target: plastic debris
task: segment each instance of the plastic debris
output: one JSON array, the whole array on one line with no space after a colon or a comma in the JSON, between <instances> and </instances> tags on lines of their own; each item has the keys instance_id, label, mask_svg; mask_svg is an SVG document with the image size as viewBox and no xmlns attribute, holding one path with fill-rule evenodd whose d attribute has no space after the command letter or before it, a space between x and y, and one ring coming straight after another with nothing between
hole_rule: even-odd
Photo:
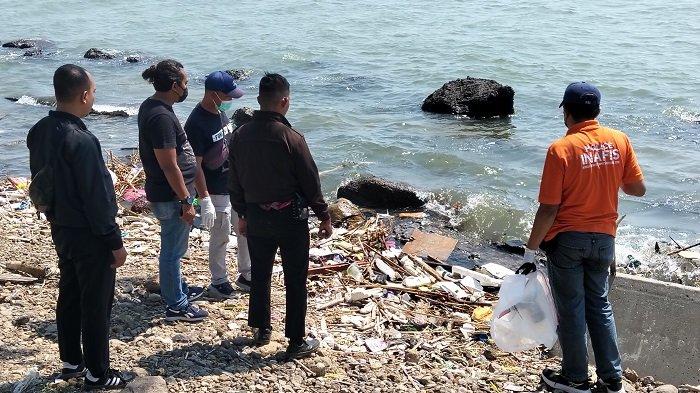
<instances>
[{"instance_id":1,"label":"plastic debris","mask_svg":"<svg viewBox=\"0 0 700 393\"><path fill-rule=\"evenodd\" d=\"M377 258L376 260L375 258L375 266L383 273L387 276L390 281L396 281L399 277L395 270L385 263L381 258Z\"/></svg>"},{"instance_id":2,"label":"plastic debris","mask_svg":"<svg viewBox=\"0 0 700 393\"><path fill-rule=\"evenodd\" d=\"M363 281L363 277L361 269L360 269L356 263L352 263L345 271L345 274L349 277L350 277L356 281L359 282Z\"/></svg>"},{"instance_id":3,"label":"plastic debris","mask_svg":"<svg viewBox=\"0 0 700 393\"><path fill-rule=\"evenodd\" d=\"M472 320L479 322L483 322L489 320L493 315L493 310L491 307L481 306L476 308L475 308L472 313Z\"/></svg>"},{"instance_id":4,"label":"plastic debris","mask_svg":"<svg viewBox=\"0 0 700 393\"><path fill-rule=\"evenodd\" d=\"M493 263L486 263L480 267L485 270L490 274L496 278L501 279L509 275L516 274L513 270L507 268L501 265Z\"/></svg>"},{"instance_id":5,"label":"plastic debris","mask_svg":"<svg viewBox=\"0 0 700 393\"><path fill-rule=\"evenodd\" d=\"M379 338L371 338L365 340L365 344L370 351L373 352L380 352L388 348L388 346L385 341Z\"/></svg>"}]
</instances>

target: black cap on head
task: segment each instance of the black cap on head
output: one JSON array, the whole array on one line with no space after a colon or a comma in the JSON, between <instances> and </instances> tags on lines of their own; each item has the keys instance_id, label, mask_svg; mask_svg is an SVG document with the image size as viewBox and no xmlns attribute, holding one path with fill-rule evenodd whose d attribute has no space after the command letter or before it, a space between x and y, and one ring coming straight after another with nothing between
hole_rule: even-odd
<instances>
[{"instance_id":1,"label":"black cap on head","mask_svg":"<svg viewBox=\"0 0 700 393\"><path fill-rule=\"evenodd\" d=\"M566 105L564 104L584 105L594 107L599 107L601 100L601 92L592 84L584 82L575 82L568 85L565 91L563 99L559 107Z\"/></svg>"},{"instance_id":2,"label":"black cap on head","mask_svg":"<svg viewBox=\"0 0 700 393\"><path fill-rule=\"evenodd\" d=\"M56 100L59 102L66 102L71 101L90 88L90 79L89 75L85 69L79 66L72 64L65 64L56 70L53 77L53 82Z\"/></svg>"}]
</instances>

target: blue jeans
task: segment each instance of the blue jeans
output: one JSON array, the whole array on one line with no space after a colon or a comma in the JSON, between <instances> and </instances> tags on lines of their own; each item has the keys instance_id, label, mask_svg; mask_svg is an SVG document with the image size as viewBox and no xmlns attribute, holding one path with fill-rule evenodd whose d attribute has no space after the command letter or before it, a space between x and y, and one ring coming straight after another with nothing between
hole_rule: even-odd
<instances>
[{"instance_id":1,"label":"blue jeans","mask_svg":"<svg viewBox=\"0 0 700 393\"><path fill-rule=\"evenodd\" d=\"M609 267L614 261L615 238L611 235L598 233L563 232L544 246L547 252L549 279L559 318L558 334L562 351L562 375L575 383L588 379L588 364L586 330L588 328L596 363L596 375L601 379L621 378L622 374L621 361L617 343L617 335L612 308L608 298L608 285Z\"/></svg>"},{"instance_id":2,"label":"blue jeans","mask_svg":"<svg viewBox=\"0 0 700 393\"><path fill-rule=\"evenodd\" d=\"M192 227L180 218L181 206L178 201L160 202L151 203L153 212L160 222L161 228L161 245L159 259L159 277L162 297L168 307L172 309L185 309L188 305L187 294L188 288L181 275L181 259L186 253L188 247L189 233Z\"/></svg>"}]
</instances>

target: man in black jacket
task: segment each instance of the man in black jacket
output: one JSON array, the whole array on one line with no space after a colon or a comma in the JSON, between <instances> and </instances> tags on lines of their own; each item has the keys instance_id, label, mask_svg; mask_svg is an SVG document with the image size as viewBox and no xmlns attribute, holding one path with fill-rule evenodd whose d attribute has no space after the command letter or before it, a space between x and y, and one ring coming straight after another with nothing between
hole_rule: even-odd
<instances>
[{"instance_id":1,"label":"man in black jacket","mask_svg":"<svg viewBox=\"0 0 700 393\"><path fill-rule=\"evenodd\" d=\"M38 122L28 133L27 144L30 151L30 168L33 177L45 166L52 165L54 180L54 202L46 212L59 261L60 276L56 316L60 357L63 363L60 379L66 379L86 375L85 385L89 388L123 389L126 382L119 372L109 368L109 342L110 320L115 284L116 269L124 264L127 256L122 242L120 229L116 223L117 205L112 180L103 159L99 141L87 128L81 119L90 113L94 100L95 84L89 73L79 66L67 64L57 68L53 78L57 109Z\"/></svg>"},{"instance_id":2,"label":"man in black jacket","mask_svg":"<svg viewBox=\"0 0 700 393\"><path fill-rule=\"evenodd\" d=\"M309 247L308 208L311 208L321 222L319 236L326 238L331 236L332 228L328 208L321 191L318 170L302 134L292 128L285 116L289 108L290 98L289 82L280 74L266 74L260 81L258 100L262 109L255 112L252 121L242 126L234 133L229 151L230 166L229 187L232 206L239 216L239 233L247 237L251 261L251 286L248 323L254 330L255 345L266 345L270 341L271 331L270 290L273 264L278 247L281 253L286 293L285 336L289 338L288 357L297 358L309 355L318 349L318 341L304 341L307 300L306 282L309 260Z\"/></svg>"}]
</instances>

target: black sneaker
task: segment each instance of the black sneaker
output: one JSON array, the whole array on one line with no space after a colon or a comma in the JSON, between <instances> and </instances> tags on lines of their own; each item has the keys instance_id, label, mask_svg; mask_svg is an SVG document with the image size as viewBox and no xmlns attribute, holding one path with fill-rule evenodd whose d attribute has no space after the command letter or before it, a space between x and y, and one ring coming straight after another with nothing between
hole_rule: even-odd
<instances>
[{"instance_id":1,"label":"black sneaker","mask_svg":"<svg viewBox=\"0 0 700 393\"><path fill-rule=\"evenodd\" d=\"M253 335L253 346L259 347L264 346L270 343L271 339L271 328L255 328Z\"/></svg>"},{"instance_id":2,"label":"black sneaker","mask_svg":"<svg viewBox=\"0 0 700 393\"><path fill-rule=\"evenodd\" d=\"M599 384L607 389L607 393L625 393L624 387L620 378L616 378L612 379L605 380L599 379Z\"/></svg>"},{"instance_id":3,"label":"black sneaker","mask_svg":"<svg viewBox=\"0 0 700 393\"><path fill-rule=\"evenodd\" d=\"M216 285L210 284L207 290L208 296L212 298L219 299L225 298L226 299L230 299L234 298L235 289L233 287L229 282L224 282L226 283Z\"/></svg>"},{"instance_id":4,"label":"black sneaker","mask_svg":"<svg viewBox=\"0 0 700 393\"><path fill-rule=\"evenodd\" d=\"M106 374L106 375L100 378L95 381L91 381L87 375L84 381L84 390L90 391L95 390L121 390L125 388L127 384L130 380L125 377L118 371L113 369L109 369Z\"/></svg>"},{"instance_id":5,"label":"black sneaker","mask_svg":"<svg viewBox=\"0 0 700 393\"><path fill-rule=\"evenodd\" d=\"M200 298L204 295L205 291L206 290L202 287L194 286L189 286L187 296L188 302L192 302Z\"/></svg>"},{"instance_id":6,"label":"black sneaker","mask_svg":"<svg viewBox=\"0 0 700 393\"><path fill-rule=\"evenodd\" d=\"M240 274L235 282L235 284L241 291L246 292L250 292L251 286L251 282L241 275Z\"/></svg>"},{"instance_id":7,"label":"black sneaker","mask_svg":"<svg viewBox=\"0 0 700 393\"><path fill-rule=\"evenodd\" d=\"M296 359L304 358L309 356L316 352L321 344L316 340L305 340L300 342L294 343L290 343L286 351L286 355L289 360Z\"/></svg>"},{"instance_id":8,"label":"black sneaker","mask_svg":"<svg viewBox=\"0 0 700 393\"><path fill-rule=\"evenodd\" d=\"M74 368L65 368L67 367L62 368L59 374L54 377L55 382L62 381L67 381L74 378L80 378L85 376L87 372L87 368L82 364Z\"/></svg>"},{"instance_id":9,"label":"black sneaker","mask_svg":"<svg viewBox=\"0 0 700 393\"><path fill-rule=\"evenodd\" d=\"M581 382L573 382L564 377L559 373L549 369L545 369L542 374L542 379L546 385L553 389L569 393L591 393L590 384L588 380Z\"/></svg>"},{"instance_id":10,"label":"black sneaker","mask_svg":"<svg viewBox=\"0 0 700 393\"><path fill-rule=\"evenodd\" d=\"M166 315L165 320L171 322L175 321L198 322L209 316L207 311L203 309L200 309L197 305L193 304L189 304L186 308L182 309L176 309L166 308Z\"/></svg>"}]
</instances>

